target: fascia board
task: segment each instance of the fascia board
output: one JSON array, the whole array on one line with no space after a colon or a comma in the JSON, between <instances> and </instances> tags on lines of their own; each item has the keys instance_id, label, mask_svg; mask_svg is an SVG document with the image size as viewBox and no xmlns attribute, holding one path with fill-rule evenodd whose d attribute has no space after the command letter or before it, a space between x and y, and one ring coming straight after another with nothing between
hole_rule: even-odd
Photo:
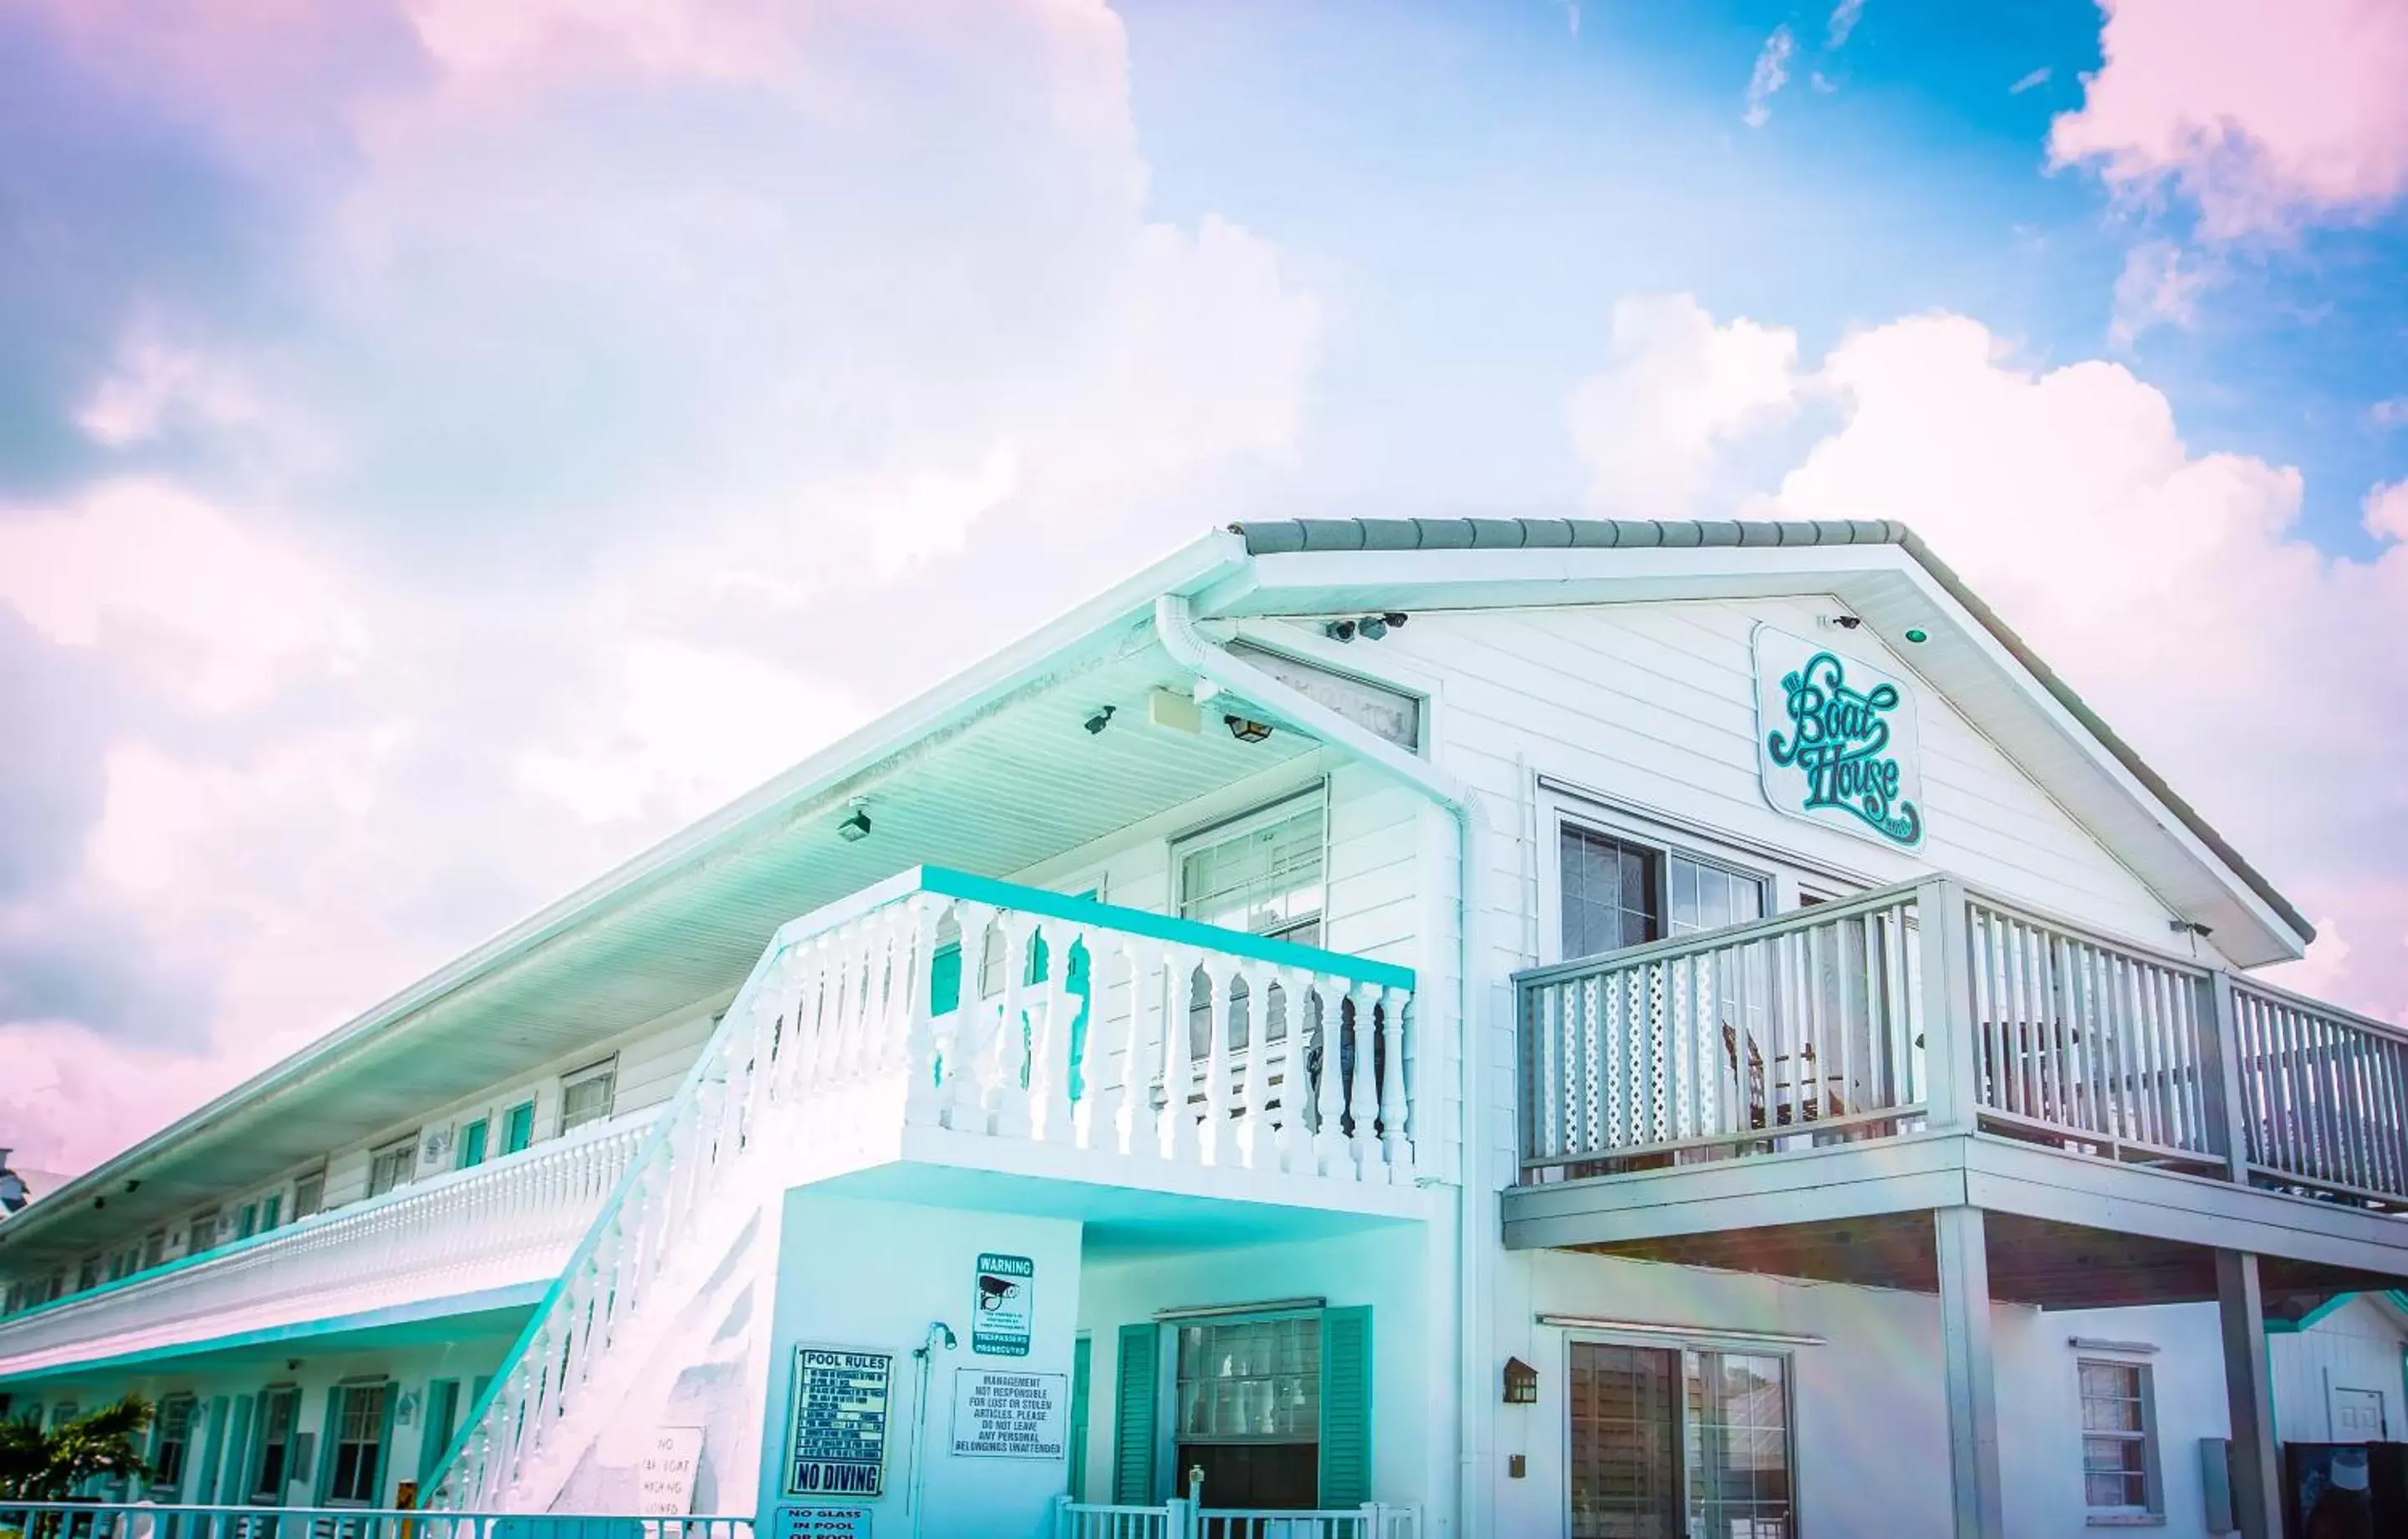
<instances>
[{"instance_id":1,"label":"fascia board","mask_svg":"<svg viewBox=\"0 0 2408 1539\"><path fill-rule=\"evenodd\" d=\"M315 1042L58 1189L0 1224L0 1242L22 1243L131 1176L152 1156L339 1064L351 1047L449 995L488 977L656 889L696 863L782 825L800 809L926 739L994 707L1073 660L1150 622L1155 595L1197 591L1245 565L1243 539L1218 530L1205 535L856 731L364 1012Z\"/></svg>"}]
</instances>

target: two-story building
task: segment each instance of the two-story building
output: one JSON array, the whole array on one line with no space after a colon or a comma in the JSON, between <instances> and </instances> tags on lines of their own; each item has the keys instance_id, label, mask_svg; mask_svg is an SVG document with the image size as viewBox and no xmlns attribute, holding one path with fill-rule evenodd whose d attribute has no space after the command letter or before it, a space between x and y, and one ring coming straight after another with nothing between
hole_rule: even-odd
<instances>
[{"instance_id":1,"label":"two-story building","mask_svg":"<svg viewBox=\"0 0 2408 1539\"><path fill-rule=\"evenodd\" d=\"M1217 531L648 852L0 1224L0 1414L58 1418L134 1389L158 1400L156 1499L188 1504L750 1515L792 1533L1218 1535L2061 1535L2102 1525L2280 1533L2272 1329L2376 1331L2408 1266L2408 1036L2249 976L2306 948L2307 921L1908 532L1895 525L1304 520Z\"/></svg>"}]
</instances>

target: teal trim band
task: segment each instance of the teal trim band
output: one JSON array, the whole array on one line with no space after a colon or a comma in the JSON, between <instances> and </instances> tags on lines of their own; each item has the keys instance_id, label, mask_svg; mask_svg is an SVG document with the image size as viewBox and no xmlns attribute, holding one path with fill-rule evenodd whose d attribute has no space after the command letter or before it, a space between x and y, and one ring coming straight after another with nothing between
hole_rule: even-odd
<instances>
[{"instance_id":1,"label":"teal trim band","mask_svg":"<svg viewBox=\"0 0 2408 1539\"><path fill-rule=\"evenodd\" d=\"M1416 976L1410 968L1209 925L1199 922L1062 894L935 866L918 867L915 884L921 891L1186 946L1250 958L1275 965L1328 974L1372 985L1412 991Z\"/></svg>"},{"instance_id":2,"label":"teal trim band","mask_svg":"<svg viewBox=\"0 0 2408 1539\"><path fill-rule=\"evenodd\" d=\"M2265 1321L2266 1334L2295 1333L2308 1330L2346 1304L2358 1295L2354 1293L2341 1293L2329 1299L2296 1320L2269 1319ZM2392 1296L2397 1299L2399 1295L2395 1291Z\"/></svg>"},{"instance_id":3,"label":"teal trim band","mask_svg":"<svg viewBox=\"0 0 2408 1539\"><path fill-rule=\"evenodd\" d=\"M250 1347L358 1332L395 1331L413 1326L437 1325L450 1333L460 1316L520 1310L538 1302L547 1291L548 1282L531 1282L339 1316L334 1316L114 1355L81 1360L0 1378L0 1386L14 1386Z\"/></svg>"}]
</instances>

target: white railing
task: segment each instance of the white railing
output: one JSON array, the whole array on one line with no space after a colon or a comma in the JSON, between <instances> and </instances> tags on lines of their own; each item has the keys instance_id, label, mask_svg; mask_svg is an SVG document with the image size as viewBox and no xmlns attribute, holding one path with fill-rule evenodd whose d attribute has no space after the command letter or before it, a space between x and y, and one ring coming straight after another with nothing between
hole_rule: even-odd
<instances>
[{"instance_id":1,"label":"white railing","mask_svg":"<svg viewBox=\"0 0 2408 1539\"><path fill-rule=\"evenodd\" d=\"M2408 1036L2401 1029L2324 1005L2252 980L2234 979L2229 990L2240 1059L2238 1077L2248 1162L2262 1183L2306 1187L2338 1195L2397 1204L2408 1198Z\"/></svg>"},{"instance_id":2,"label":"white railing","mask_svg":"<svg viewBox=\"0 0 2408 1539\"><path fill-rule=\"evenodd\" d=\"M631 1161L652 1119L641 1116L596 1125L475 1168L439 1176L0 1320L0 1374L14 1375L59 1364L358 1312L376 1307L541 1281L554 1275Z\"/></svg>"},{"instance_id":3,"label":"white railing","mask_svg":"<svg viewBox=\"0 0 2408 1539\"><path fill-rule=\"evenodd\" d=\"M2057 1138L2077 1133L2086 1152L2170 1163L2219 1164L2223 1159L2221 1133L2212 1118L2216 1071L2213 1035L2213 974L2205 969L2025 914L1993 899L1968 899L1971 1009L1977 1055L1977 1098L1985 1120L1995 1126L2019 1126Z\"/></svg>"},{"instance_id":4,"label":"white railing","mask_svg":"<svg viewBox=\"0 0 2408 1539\"><path fill-rule=\"evenodd\" d=\"M627 1515L448 1513L392 1509L88 1503L29 1503L0 1496L0 1539L752 1539L753 1523L742 1517L641 1518Z\"/></svg>"},{"instance_id":5,"label":"white railing","mask_svg":"<svg viewBox=\"0 0 2408 1539\"><path fill-rule=\"evenodd\" d=\"M1524 1181L1616 1175L1685 1160L1753 1154L1937 1125L1989 1131L2092 1155L2243 1180L2388 1210L2408 1208L2408 1032L2058 919L1936 877L1710 933L1520 973Z\"/></svg>"},{"instance_id":6,"label":"white railing","mask_svg":"<svg viewBox=\"0 0 2408 1539\"><path fill-rule=\"evenodd\" d=\"M1922 1005L1914 889L1894 889L1777 918L1520 974L1525 1173L1598 1174L1593 1161L1628 1168L1692 1151L1742 1150L1888 1131L1920 1115Z\"/></svg>"},{"instance_id":7,"label":"white railing","mask_svg":"<svg viewBox=\"0 0 2408 1539\"><path fill-rule=\"evenodd\" d=\"M1157 1506L1113 1505L1074 1503L1066 1498L1057 1500L1052 1539L1421 1539L1419 1508L1369 1503L1354 1508L1308 1510L1210 1508L1198 1505L1194 1500L1173 1500Z\"/></svg>"},{"instance_id":8,"label":"white railing","mask_svg":"<svg viewBox=\"0 0 2408 1539\"><path fill-rule=\"evenodd\" d=\"M453 1444L431 1489L439 1508L542 1508L625 1384L637 1354L611 1350L692 1295L743 1217L853 1148L884 1147L910 1129L1054 1147L1096 1161L1098 1177L1142 1185L1148 1168L1206 1167L1347 1184L1406 1182L1414 1169L1408 970L933 868L919 868L781 928ZM578 1405L598 1408L572 1427Z\"/></svg>"}]
</instances>

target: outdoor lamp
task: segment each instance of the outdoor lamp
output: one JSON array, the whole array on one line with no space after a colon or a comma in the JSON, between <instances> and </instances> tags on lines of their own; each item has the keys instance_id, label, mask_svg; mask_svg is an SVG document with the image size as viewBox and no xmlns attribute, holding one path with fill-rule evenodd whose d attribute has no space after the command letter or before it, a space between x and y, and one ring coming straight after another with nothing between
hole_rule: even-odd
<instances>
[{"instance_id":1,"label":"outdoor lamp","mask_svg":"<svg viewBox=\"0 0 2408 1539\"><path fill-rule=\"evenodd\" d=\"M1503 1403L1510 1404L1533 1404L1538 1401L1538 1373L1533 1366L1517 1358L1509 1358L1503 1371Z\"/></svg>"}]
</instances>

